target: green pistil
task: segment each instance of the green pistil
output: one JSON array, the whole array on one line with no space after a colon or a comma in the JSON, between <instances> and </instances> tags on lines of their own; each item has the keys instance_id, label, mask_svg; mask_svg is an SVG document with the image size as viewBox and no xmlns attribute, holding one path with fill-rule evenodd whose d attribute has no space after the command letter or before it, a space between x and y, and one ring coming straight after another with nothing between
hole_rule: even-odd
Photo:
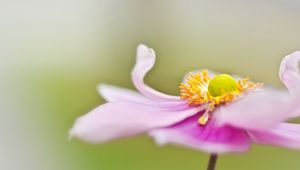
<instances>
[{"instance_id":1,"label":"green pistil","mask_svg":"<svg viewBox=\"0 0 300 170\"><path fill-rule=\"evenodd\" d=\"M237 91L238 89L238 85L235 79L229 75L225 74L221 74L216 76L209 82L208 89L208 90L211 96L216 97L221 96L226 93L231 92Z\"/></svg>"}]
</instances>

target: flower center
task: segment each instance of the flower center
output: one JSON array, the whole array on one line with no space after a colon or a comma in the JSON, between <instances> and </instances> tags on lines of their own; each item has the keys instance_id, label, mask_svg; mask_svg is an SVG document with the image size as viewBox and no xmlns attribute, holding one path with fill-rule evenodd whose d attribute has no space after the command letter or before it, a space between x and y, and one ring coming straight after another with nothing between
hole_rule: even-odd
<instances>
[{"instance_id":1,"label":"flower center","mask_svg":"<svg viewBox=\"0 0 300 170\"><path fill-rule=\"evenodd\" d=\"M214 77L209 83L208 87L208 91L211 96L216 97L221 96L229 92L237 92L238 90L238 85L236 80L229 75L227 74L222 74Z\"/></svg>"},{"instance_id":2,"label":"flower center","mask_svg":"<svg viewBox=\"0 0 300 170\"><path fill-rule=\"evenodd\" d=\"M185 99L185 100L189 101L189 105L194 106L205 104L209 106L206 110L204 114L200 117L198 123L204 126L209 119L212 113L216 106L223 104L227 104L233 101L240 96L240 94L250 91L263 85L260 83L253 83L247 78L240 80L236 80L228 74L223 74L217 75L213 77L209 77L207 69L200 72L195 74L190 74L187 78L184 83L181 83L179 87L180 89L180 95L181 99Z\"/></svg>"}]
</instances>

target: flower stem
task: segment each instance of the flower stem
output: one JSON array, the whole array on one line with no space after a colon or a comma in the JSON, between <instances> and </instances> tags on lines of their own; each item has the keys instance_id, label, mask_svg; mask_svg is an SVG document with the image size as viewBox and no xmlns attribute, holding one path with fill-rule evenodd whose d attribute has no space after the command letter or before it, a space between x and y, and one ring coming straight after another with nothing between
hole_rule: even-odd
<instances>
[{"instance_id":1,"label":"flower stem","mask_svg":"<svg viewBox=\"0 0 300 170\"><path fill-rule=\"evenodd\" d=\"M215 168L217 161L218 155L216 154L211 154L209 160L207 168L207 170L215 170Z\"/></svg>"}]
</instances>

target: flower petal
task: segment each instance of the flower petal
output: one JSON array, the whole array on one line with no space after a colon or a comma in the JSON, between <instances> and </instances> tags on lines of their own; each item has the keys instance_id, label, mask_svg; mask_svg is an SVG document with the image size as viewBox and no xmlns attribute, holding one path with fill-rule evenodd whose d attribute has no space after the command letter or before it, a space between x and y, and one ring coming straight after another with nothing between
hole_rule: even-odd
<instances>
[{"instance_id":1,"label":"flower petal","mask_svg":"<svg viewBox=\"0 0 300 170\"><path fill-rule=\"evenodd\" d=\"M257 143L262 144L269 144L274 145L281 146L294 149L300 149L300 125L298 124L285 123L281 123L271 129L262 131L250 131L249 134L252 140Z\"/></svg>"},{"instance_id":2,"label":"flower petal","mask_svg":"<svg viewBox=\"0 0 300 170\"><path fill-rule=\"evenodd\" d=\"M105 84L102 84L98 85L97 89L100 94L105 100L110 102L115 101L121 101L134 102L134 103L150 105L161 107L177 108L181 107L180 108L184 109L189 107L188 105L188 101L183 100L175 101L163 101L158 102L149 98L147 98L139 93L130 89L120 87L112 85Z\"/></svg>"},{"instance_id":3,"label":"flower petal","mask_svg":"<svg viewBox=\"0 0 300 170\"><path fill-rule=\"evenodd\" d=\"M165 128L154 129L149 133L155 140L159 145L163 145L169 143L177 144L204 151L211 153L217 153L232 152L245 151L250 147L249 138L246 132L232 127L228 126L219 127L215 126L215 122L212 120L207 122L207 124L203 126L198 124L198 118L201 116L198 114L185 120L178 124Z\"/></svg>"},{"instance_id":4,"label":"flower petal","mask_svg":"<svg viewBox=\"0 0 300 170\"><path fill-rule=\"evenodd\" d=\"M106 84L101 84L99 85L98 85L97 89L101 96L107 101L151 101L139 93L133 90L120 87L112 85Z\"/></svg>"},{"instance_id":5,"label":"flower petal","mask_svg":"<svg viewBox=\"0 0 300 170\"><path fill-rule=\"evenodd\" d=\"M300 78L298 66L298 62L300 59L300 52L298 51L286 56L282 61L280 66L279 75L281 80L289 90L291 93L292 94L295 92L299 92L300 88Z\"/></svg>"},{"instance_id":6,"label":"flower petal","mask_svg":"<svg viewBox=\"0 0 300 170\"><path fill-rule=\"evenodd\" d=\"M292 112L295 108L296 102L292 100L287 92L280 91L273 89L269 89L265 88L258 91L253 91L248 94L244 98L234 102L227 105L221 106L213 112L218 125L228 124L240 128L255 129L265 129L270 128L274 126L278 123L293 117Z\"/></svg>"},{"instance_id":7,"label":"flower petal","mask_svg":"<svg viewBox=\"0 0 300 170\"><path fill-rule=\"evenodd\" d=\"M135 86L138 90L140 92L144 95L150 98L163 101L168 100L168 101L173 100L180 100L180 98L176 96L172 96L161 93L155 90L148 86L144 83L144 76L145 76L147 72L151 70L155 63L155 58L156 58L154 50L144 45L139 45L137 49L137 54L136 63L132 72L132 79Z\"/></svg>"},{"instance_id":8,"label":"flower petal","mask_svg":"<svg viewBox=\"0 0 300 170\"><path fill-rule=\"evenodd\" d=\"M197 113L204 108L199 107L195 107L187 109L181 109L174 107L173 108L161 107L154 105L141 104L130 102L117 102L110 102L100 106L89 113L83 116L76 121L73 127L70 132L70 136L76 137L92 143L103 142L116 138L129 136L137 134L153 128L167 126L171 125Z\"/></svg>"}]
</instances>

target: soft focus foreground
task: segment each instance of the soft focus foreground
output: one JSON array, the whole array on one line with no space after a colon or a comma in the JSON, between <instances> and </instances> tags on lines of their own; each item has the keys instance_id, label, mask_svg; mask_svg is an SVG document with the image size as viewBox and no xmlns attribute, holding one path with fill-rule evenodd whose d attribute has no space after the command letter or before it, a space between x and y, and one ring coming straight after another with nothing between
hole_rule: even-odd
<instances>
[{"instance_id":1,"label":"soft focus foreground","mask_svg":"<svg viewBox=\"0 0 300 170\"><path fill-rule=\"evenodd\" d=\"M173 146L159 148L146 136L124 139L101 145L89 145L76 141L67 141L68 130L77 117L103 102L96 92L97 83L103 82L133 88L129 78L135 55L135 47L140 43L145 43L156 49L158 59L156 67L146 78L146 82L153 87L167 93L179 95L178 87L184 74L189 70L207 68L226 73L238 73L249 76L253 80L282 87L278 78L278 66L283 56L300 49L300 21L299 2L289 0L284 2L275 0L266 2L255 1L247 2L236 1L216 2L182 1L88 1L56 1L1 1L0 12L1 36L0 45L1 109L0 132L2 137L0 143L0 169L44 169L71 170L122 169L134 170L171 169L204 169L207 161L207 154ZM227 155L219 158L218 169L291 169L299 169L300 152L274 147L260 146L243 155Z\"/></svg>"}]
</instances>

